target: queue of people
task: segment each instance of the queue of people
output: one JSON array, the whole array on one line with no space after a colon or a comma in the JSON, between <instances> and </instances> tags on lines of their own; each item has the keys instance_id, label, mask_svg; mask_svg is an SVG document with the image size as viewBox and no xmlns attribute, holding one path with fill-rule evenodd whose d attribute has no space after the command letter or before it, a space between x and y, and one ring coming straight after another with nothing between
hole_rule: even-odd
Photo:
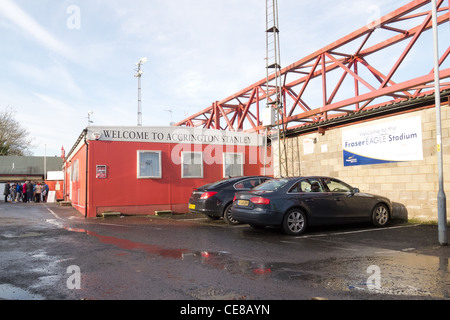
<instances>
[{"instance_id":1,"label":"queue of people","mask_svg":"<svg viewBox=\"0 0 450 320\"><path fill-rule=\"evenodd\" d=\"M25 203L38 202L47 202L47 198L49 190L49 186L45 183L34 183L31 181L27 181L24 183L11 183L7 182L4 187L4 202L21 202Z\"/></svg>"}]
</instances>

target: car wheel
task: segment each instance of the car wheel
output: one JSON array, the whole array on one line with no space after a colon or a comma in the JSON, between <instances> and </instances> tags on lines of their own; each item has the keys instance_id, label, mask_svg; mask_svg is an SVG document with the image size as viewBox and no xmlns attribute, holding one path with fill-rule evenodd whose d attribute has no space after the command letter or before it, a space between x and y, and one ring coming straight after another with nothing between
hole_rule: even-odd
<instances>
[{"instance_id":1,"label":"car wheel","mask_svg":"<svg viewBox=\"0 0 450 320\"><path fill-rule=\"evenodd\" d=\"M377 227L383 227L388 223L389 219L389 211L387 207L383 204L377 204L374 209L372 215L372 223Z\"/></svg>"},{"instance_id":2,"label":"car wheel","mask_svg":"<svg viewBox=\"0 0 450 320\"><path fill-rule=\"evenodd\" d=\"M226 208L224 212L223 217L226 223L230 225L237 225L240 223L237 220L233 219L231 212L231 210L232 204L229 204Z\"/></svg>"},{"instance_id":3,"label":"car wheel","mask_svg":"<svg viewBox=\"0 0 450 320\"><path fill-rule=\"evenodd\" d=\"M307 219L306 215L302 210L298 209L294 209L289 211L288 211L284 217L282 227L284 232L289 235L299 235L305 232L307 224Z\"/></svg>"}]
</instances>

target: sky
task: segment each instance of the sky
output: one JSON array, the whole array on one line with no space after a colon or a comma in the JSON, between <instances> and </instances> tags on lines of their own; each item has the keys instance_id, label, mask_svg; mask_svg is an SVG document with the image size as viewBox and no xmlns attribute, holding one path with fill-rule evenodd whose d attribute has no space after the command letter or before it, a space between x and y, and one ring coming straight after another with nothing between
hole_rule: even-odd
<instances>
[{"instance_id":1,"label":"sky","mask_svg":"<svg viewBox=\"0 0 450 320\"><path fill-rule=\"evenodd\" d=\"M136 65L140 58L146 57L150 60L142 66L142 126L168 126L210 106L215 101L219 101L260 80L265 78L265 1L261 0L71 0L0 0L0 38L2 42L0 53L0 111L10 107L15 113L15 118L30 134L33 146L31 150L35 156L60 156L62 146L68 153L88 123L88 113L92 111L90 118L94 126L137 126L137 80L134 76ZM372 21L375 15L384 15L410 2L409 0L314 0L278 0L280 19L281 65L288 65L364 26Z\"/></svg>"}]
</instances>

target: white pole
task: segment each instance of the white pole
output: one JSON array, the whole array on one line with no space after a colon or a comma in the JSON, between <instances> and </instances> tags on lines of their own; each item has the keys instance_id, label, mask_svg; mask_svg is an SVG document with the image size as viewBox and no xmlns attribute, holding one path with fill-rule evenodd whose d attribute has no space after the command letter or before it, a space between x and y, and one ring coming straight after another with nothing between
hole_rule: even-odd
<instances>
[{"instance_id":1,"label":"white pole","mask_svg":"<svg viewBox=\"0 0 450 320\"><path fill-rule=\"evenodd\" d=\"M136 62L137 68L137 74L134 76L138 78L138 115L137 126L142 126L142 114L141 95L141 79L143 72L141 69L141 66L149 60L146 58L141 58L137 64Z\"/></svg>"},{"instance_id":2,"label":"white pole","mask_svg":"<svg viewBox=\"0 0 450 320\"><path fill-rule=\"evenodd\" d=\"M44 182L47 178L47 170L46 155L46 145L45 143L44 152Z\"/></svg>"},{"instance_id":3,"label":"white pole","mask_svg":"<svg viewBox=\"0 0 450 320\"><path fill-rule=\"evenodd\" d=\"M142 126L142 115L141 98L141 75L139 75L138 78L138 121L137 125L140 126ZM140 66L139 67L140 69Z\"/></svg>"},{"instance_id":4,"label":"white pole","mask_svg":"<svg viewBox=\"0 0 450 320\"><path fill-rule=\"evenodd\" d=\"M439 241L440 245L447 245L447 224L446 201L446 197L444 189L443 166L442 141L441 105L440 96L440 87L439 64L438 34L437 27L437 9L436 0L431 0L432 6L432 19L433 31L434 53L434 64L435 86L435 99L436 121L437 150L439 173L439 188L437 200L438 202L438 227Z\"/></svg>"}]
</instances>

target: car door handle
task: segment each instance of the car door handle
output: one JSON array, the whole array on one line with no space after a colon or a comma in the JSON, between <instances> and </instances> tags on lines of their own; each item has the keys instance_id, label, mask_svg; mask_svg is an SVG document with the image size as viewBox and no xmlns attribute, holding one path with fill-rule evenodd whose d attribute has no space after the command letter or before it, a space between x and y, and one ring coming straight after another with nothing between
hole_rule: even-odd
<instances>
[{"instance_id":1,"label":"car door handle","mask_svg":"<svg viewBox=\"0 0 450 320\"><path fill-rule=\"evenodd\" d=\"M335 198L335 201L341 201L341 198Z\"/></svg>"},{"instance_id":2,"label":"car door handle","mask_svg":"<svg viewBox=\"0 0 450 320\"><path fill-rule=\"evenodd\" d=\"M306 199L303 201L308 202L312 202L315 200L313 199Z\"/></svg>"}]
</instances>

